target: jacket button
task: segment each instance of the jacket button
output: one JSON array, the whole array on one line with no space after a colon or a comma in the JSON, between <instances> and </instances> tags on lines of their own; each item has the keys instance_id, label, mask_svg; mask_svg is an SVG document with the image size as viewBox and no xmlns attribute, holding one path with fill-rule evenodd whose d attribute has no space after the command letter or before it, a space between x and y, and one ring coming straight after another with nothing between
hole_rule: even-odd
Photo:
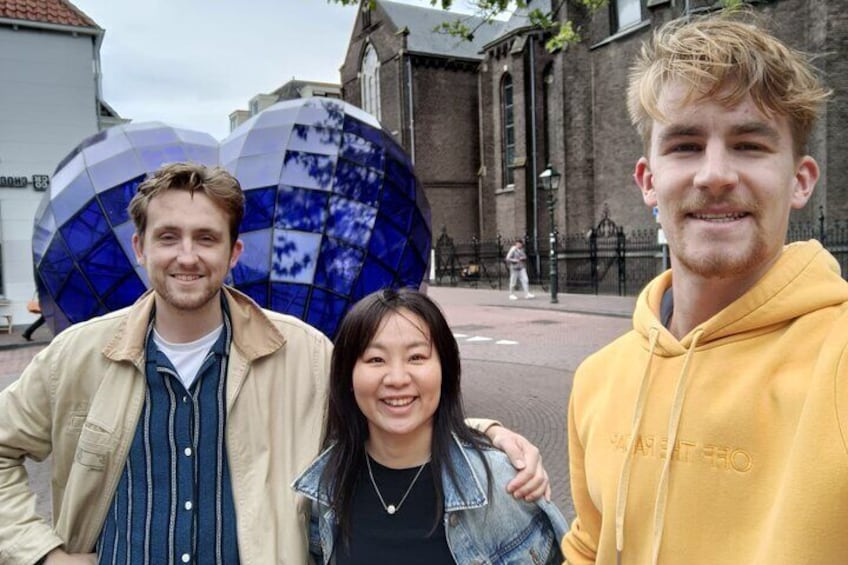
<instances>
[{"instance_id":1,"label":"jacket button","mask_svg":"<svg viewBox=\"0 0 848 565\"><path fill-rule=\"evenodd\" d=\"M454 527L458 524L459 520L458 516L454 513L452 513L449 517L449 526Z\"/></svg>"}]
</instances>

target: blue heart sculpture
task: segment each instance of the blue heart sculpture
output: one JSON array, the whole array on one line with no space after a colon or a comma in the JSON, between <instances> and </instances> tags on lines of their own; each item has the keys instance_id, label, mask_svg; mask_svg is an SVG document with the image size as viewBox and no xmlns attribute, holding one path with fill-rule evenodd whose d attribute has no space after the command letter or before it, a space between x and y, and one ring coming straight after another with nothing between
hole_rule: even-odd
<instances>
[{"instance_id":1,"label":"blue heart sculpture","mask_svg":"<svg viewBox=\"0 0 848 565\"><path fill-rule=\"evenodd\" d=\"M220 143L207 134L180 129L154 122L116 126L86 139L59 164L36 214L33 241L33 256L42 310L53 331L133 303L149 287L146 273L136 265L130 239L135 231L126 207L145 176L167 162L186 161L223 166L239 179L246 195L246 212L240 232L246 248L228 281L267 308L297 316L332 337L344 313L357 299L383 287L420 286L426 276L431 241L430 208L405 152L371 115L342 101L313 98L276 103L241 126Z\"/></svg>"}]
</instances>

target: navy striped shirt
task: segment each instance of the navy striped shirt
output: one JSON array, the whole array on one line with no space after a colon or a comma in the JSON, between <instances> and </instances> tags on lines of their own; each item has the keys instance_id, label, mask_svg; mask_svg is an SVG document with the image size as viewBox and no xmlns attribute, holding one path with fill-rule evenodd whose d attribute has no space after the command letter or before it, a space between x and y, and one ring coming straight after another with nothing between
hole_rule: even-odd
<instances>
[{"instance_id":1,"label":"navy striped shirt","mask_svg":"<svg viewBox=\"0 0 848 565\"><path fill-rule=\"evenodd\" d=\"M222 299L224 311L224 329L204 360L197 377L189 390L185 389L170 361L156 346L152 337L153 316L148 329L146 343L146 397L127 460L97 545L100 565L149 565L195 563L206 565L230 565L239 563L235 515L226 450L226 376L231 327L226 302Z\"/></svg>"}]
</instances>

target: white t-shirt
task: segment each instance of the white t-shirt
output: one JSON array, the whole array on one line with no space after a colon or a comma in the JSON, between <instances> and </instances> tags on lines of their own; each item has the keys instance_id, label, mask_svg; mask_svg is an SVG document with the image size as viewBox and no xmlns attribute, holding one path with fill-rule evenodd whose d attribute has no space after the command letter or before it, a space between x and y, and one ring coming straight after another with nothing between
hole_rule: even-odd
<instances>
[{"instance_id":1,"label":"white t-shirt","mask_svg":"<svg viewBox=\"0 0 848 565\"><path fill-rule=\"evenodd\" d=\"M171 362L176 370L181 381L187 390L189 389L196 379L199 370L207 354L220 335L223 329L223 323L211 332L194 341L186 343L172 343L165 340L154 328L153 335L154 342L160 350Z\"/></svg>"}]
</instances>

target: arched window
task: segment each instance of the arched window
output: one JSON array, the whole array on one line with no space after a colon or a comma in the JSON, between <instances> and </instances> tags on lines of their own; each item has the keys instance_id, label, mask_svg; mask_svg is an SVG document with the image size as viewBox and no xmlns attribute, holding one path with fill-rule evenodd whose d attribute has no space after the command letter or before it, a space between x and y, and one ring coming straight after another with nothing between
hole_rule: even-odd
<instances>
[{"instance_id":1,"label":"arched window","mask_svg":"<svg viewBox=\"0 0 848 565\"><path fill-rule=\"evenodd\" d=\"M379 120L381 119L380 104L380 65L376 51L369 42L366 48L363 56L360 75L362 100L362 108L367 112L373 115Z\"/></svg>"},{"instance_id":2,"label":"arched window","mask_svg":"<svg viewBox=\"0 0 848 565\"><path fill-rule=\"evenodd\" d=\"M512 165L515 158L515 134L514 113L513 90L513 83L511 75L507 74L502 78L501 91L501 109L503 130L502 137L503 184L506 186L514 184L514 177Z\"/></svg>"}]
</instances>

